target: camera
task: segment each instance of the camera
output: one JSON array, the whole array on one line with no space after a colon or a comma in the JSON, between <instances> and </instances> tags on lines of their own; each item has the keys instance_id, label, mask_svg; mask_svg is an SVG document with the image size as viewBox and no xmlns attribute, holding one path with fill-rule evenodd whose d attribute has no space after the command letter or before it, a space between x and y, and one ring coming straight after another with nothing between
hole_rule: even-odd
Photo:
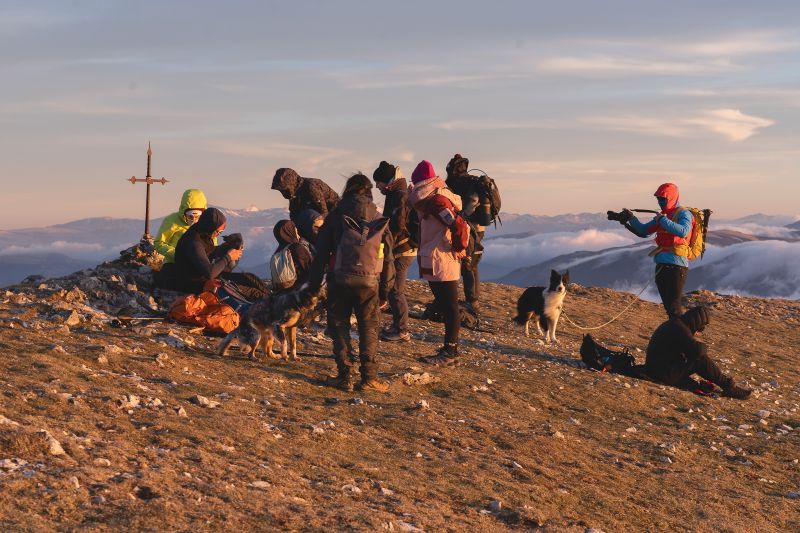
<instances>
[{"instance_id":1,"label":"camera","mask_svg":"<svg viewBox=\"0 0 800 533\"><path fill-rule=\"evenodd\" d=\"M626 208L625 207L622 211L618 212L611 211L607 211L607 217L609 221L617 221L621 224L626 224L630 220L633 215L631 211Z\"/></svg>"}]
</instances>

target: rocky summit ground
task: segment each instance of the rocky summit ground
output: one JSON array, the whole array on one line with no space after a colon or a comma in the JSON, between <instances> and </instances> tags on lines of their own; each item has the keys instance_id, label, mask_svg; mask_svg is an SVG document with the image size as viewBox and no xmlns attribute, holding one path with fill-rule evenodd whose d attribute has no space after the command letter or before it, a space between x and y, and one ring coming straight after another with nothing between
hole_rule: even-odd
<instances>
[{"instance_id":1,"label":"rocky summit ground","mask_svg":"<svg viewBox=\"0 0 800 533\"><path fill-rule=\"evenodd\" d=\"M381 343L381 374L392 383L390 394L343 393L321 385L321 378L333 370L329 342L318 327L301 336L301 362L254 362L237 355L221 358L213 352L218 340L157 320L110 325L114 315L143 316L161 311L169 295L149 295L146 272L109 265L56 280L31 280L0 295L0 530L218 531L223 530L495 531L539 528L550 531L800 531L800 374L796 368L800 338L800 302L752 299L695 292L689 300L714 305L718 313L704 338L723 367L756 391L748 402L701 396L647 382L583 369L578 359L581 331L562 320L558 345L546 346L538 338L526 338L509 322L519 288L487 284L482 307L491 332L463 331L463 364L450 368L427 367L416 358L433 353L441 341L441 325L412 318L413 341L402 344ZM659 305L637 300L621 319L594 334L605 345L630 347L641 363L649 334L664 318ZM565 308L575 323L599 325L635 298L629 294L571 285ZM424 283L410 283L412 308L418 312L430 298Z\"/></svg>"}]
</instances>

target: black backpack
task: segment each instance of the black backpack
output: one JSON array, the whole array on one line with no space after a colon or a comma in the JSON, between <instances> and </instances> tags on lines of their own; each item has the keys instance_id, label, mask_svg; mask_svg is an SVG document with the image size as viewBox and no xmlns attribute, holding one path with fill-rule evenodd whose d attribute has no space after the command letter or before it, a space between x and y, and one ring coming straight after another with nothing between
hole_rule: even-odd
<instances>
[{"instance_id":1,"label":"black backpack","mask_svg":"<svg viewBox=\"0 0 800 533\"><path fill-rule=\"evenodd\" d=\"M499 220L499 215L501 208L501 199L498 187L493 179L484 173L478 176L469 175L472 179L473 190L478 197L479 202L474 212L470 217L470 221L483 226L487 226L498 221L503 222Z\"/></svg>"},{"instance_id":2,"label":"black backpack","mask_svg":"<svg viewBox=\"0 0 800 533\"><path fill-rule=\"evenodd\" d=\"M336 283L342 286L354 288L377 287L379 276L383 268L384 248L384 235L389 223L389 218L380 217L370 222L365 220L358 220L346 215L342 215L342 234L336 250L333 268Z\"/></svg>"},{"instance_id":3,"label":"black backpack","mask_svg":"<svg viewBox=\"0 0 800 533\"><path fill-rule=\"evenodd\" d=\"M635 360L626 347L623 351L613 351L606 348L597 343L591 336L587 334L583 337L583 341L580 350L581 358L588 368L603 372L608 372L622 374L630 376L636 376L637 374L634 369L635 365Z\"/></svg>"}]
</instances>

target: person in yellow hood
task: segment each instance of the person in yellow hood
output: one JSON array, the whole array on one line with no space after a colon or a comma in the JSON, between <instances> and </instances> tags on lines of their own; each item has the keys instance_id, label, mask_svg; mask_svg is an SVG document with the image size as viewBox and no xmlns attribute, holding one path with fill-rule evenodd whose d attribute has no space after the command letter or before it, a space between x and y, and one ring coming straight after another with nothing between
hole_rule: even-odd
<instances>
[{"instance_id":1,"label":"person in yellow hood","mask_svg":"<svg viewBox=\"0 0 800 533\"><path fill-rule=\"evenodd\" d=\"M155 237L154 245L156 249L164 258L164 263L174 263L175 248L182 235L197 221L202 213L207 207L207 201L203 191L196 189L189 189L184 191L178 211L165 217L161 224ZM216 238L214 244L216 245Z\"/></svg>"}]
</instances>

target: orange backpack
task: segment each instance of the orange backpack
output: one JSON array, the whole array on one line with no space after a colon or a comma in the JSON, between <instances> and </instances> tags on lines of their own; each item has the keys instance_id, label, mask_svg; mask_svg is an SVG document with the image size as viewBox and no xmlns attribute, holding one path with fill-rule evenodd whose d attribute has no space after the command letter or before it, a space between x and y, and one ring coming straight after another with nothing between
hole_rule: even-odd
<instances>
[{"instance_id":1,"label":"orange backpack","mask_svg":"<svg viewBox=\"0 0 800 533\"><path fill-rule=\"evenodd\" d=\"M240 318L238 313L230 306L220 301L216 294L207 291L196 295L192 294L180 297L170 306L169 317L179 323L205 327L206 331L227 334L238 327Z\"/></svg>"}]
</instances>

